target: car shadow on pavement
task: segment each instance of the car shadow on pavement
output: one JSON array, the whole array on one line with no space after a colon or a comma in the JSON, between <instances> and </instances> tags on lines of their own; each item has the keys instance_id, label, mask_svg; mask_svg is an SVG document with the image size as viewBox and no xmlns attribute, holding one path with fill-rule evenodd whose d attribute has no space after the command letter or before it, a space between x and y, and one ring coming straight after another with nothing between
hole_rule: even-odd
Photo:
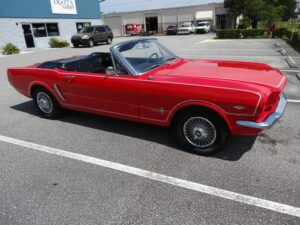
<instances>
[{"instance_id":1,"label":"car shadow on pavement","mask_svg":"<svg viewBox=\"0 0 300 225\"><path fill-rule=\"evenodd\" d=\"M68 110L63 115L57 119L65 123L69 123L104 131L114 133L149 141L167 146L182 151L186 151L173 139L172 130L168 128L150 125L122 120L101 116L80 112ZM224 149L218 153L210 156L209 157L217 158L229 161L237 161L247 152L251 150L256 140L257 136L234 136L229 138L228 142ZM33 101L29 101L9 107L13 109L43 118L39 113Z\"/></svg>"}]
</instances>

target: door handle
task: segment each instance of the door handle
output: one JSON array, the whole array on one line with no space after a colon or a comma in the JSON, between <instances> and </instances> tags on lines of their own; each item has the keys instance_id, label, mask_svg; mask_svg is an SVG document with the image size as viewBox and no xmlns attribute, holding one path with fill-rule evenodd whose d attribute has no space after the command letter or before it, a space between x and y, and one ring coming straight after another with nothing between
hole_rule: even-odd
<instances>
[{"instance_id":1,"label":"door handle","mask_svg":"<svg viewBox=\"0 0 300 225\"><path fill-rule=\"evenodd\" d=\"M65 79L72 79L76 76L65 76Z\"/></svg>"},{"instance_id":2,"label":"door handle","mask_svg":"<svg viewBox=\"0 0 300 225\"><path fill-rule=\"evenodd\" d=\"M75 77L76 76L67 75L69 76L65 76L65 80L69 82L70 84L72 81Z\"/></svg>"}]
</instances>

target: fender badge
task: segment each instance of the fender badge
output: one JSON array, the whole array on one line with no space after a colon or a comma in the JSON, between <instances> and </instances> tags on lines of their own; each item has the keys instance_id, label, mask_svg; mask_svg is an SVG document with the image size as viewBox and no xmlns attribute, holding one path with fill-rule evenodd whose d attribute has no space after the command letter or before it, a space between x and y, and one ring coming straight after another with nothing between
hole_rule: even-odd
<instances>
[{"instance_id":1,"label":"fender badge","mask_svg":"<svg viewBox=\"0 0 300 225\"><path fill-rule=\"evenodd\" d=\"M242 110L246 108L247 107L241 106L233 106L234 108L238 110Z\"/></svg>"},{"instance_id":2,"label":"fender badge","mask_svg":"<svg viewBox=\"0 0 300 225\"><path fill-rule=\"evenodd\" d=\"M166 111L162 106L161 108L156 110L155 108L155 110L151 110L151 111L161 113L159 114L163 115L167 112Z\"/></svg>"}]
</instances>

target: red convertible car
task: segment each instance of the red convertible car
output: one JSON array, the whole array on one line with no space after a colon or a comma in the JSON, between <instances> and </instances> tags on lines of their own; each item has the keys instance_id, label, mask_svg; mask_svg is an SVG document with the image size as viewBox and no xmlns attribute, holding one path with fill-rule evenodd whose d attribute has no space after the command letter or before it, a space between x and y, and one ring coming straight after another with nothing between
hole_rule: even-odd
<instances>
[{"instance_id":1,"label":"red convertible car","mask_svg":"<svg viewBox=\"0 0 300 225\"><path fill-rule=\"evenodd\" d=\"M88 55L50 61L20 68L8 68L8 78L12 86L25 96L33 98L39 110L45 117L50 118L58 116L64 108L162 126L173 126L176 138L187 149L202 154L210 154L222 149L228 135L256 135L264 129L273 125L283 114L287 101L282 91L287 82L287 78L278 70L265 64L227 61L184 59L178 57L162 45L155 39L136 39L117 44L110 49L110 53L93 53Z\"/></svg>"}]
</instances>

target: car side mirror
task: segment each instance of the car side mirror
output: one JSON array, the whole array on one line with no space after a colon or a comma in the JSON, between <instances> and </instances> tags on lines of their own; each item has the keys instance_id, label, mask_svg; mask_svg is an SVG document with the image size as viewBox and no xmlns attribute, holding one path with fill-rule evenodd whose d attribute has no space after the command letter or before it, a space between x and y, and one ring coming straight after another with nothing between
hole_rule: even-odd
<instances>
[{"instance_id":1,"label":"car side mirror","mask_svg":"<svg viewBox=\"0 0 300 225\"><path fill-rule=\"evenodd\" d=\"M106 74L110 76L117 76L117 74L112 66L110 66L106 68Z\"/></svg>"}]
</instances>

